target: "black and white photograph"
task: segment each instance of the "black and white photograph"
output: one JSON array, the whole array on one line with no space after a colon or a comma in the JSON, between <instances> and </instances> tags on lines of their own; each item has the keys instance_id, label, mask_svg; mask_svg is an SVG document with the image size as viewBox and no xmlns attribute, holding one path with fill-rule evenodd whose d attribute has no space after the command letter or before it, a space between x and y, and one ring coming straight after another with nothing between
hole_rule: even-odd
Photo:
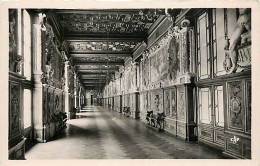
<instances>
[{"instance_id":1,"label":"black and white photograph","mask_svg":"<svg viewBox=\"0 0 260 166\"><path fill-rule=\"evenodd\" d=\"M5 149L8 161L19 160L31 161L50 160L97 160L101 159L126 161L130 159L138 159L145 162L150 159L213 159L215 160L204 160L204 164L217 161L240 162L246 161L254 165L260 164L251 159L259 159L260 154L253 156L252 147L260 148L253 139L252 134L260 130L252 130L254 121L260 121L252 109L257 108L252 106L252 85L252 61L254 39L252 33L259 33L259 27L253 27L253 12L260 9L252 5L220 7L177 7L173 4L162 7L138 6L89 7L85 6L71 7L54 6L39 7L39 5L26 7L8 6L6 10L8 34L2 39L6 44L5 61L0 60L7 66L6 87L7 94L4 112L7 126L2 127L7 134ZM177 164L174 160L168 165ZM252 3L258 7L260 3ZM156 160L160 166L160 160Z\"/></svg>"}]
</instances>

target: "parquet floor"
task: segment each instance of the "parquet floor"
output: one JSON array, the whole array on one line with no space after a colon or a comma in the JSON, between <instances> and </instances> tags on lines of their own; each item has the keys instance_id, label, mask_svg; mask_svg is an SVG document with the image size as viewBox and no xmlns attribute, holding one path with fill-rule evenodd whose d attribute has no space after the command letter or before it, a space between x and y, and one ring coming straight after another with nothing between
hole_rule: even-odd
<instances>
[{"instance_id":1,"label":"parquet floor","mask_svg":"<svg viewBox=\"0 0 260 166\"><path fill-rule=\"evenodd\" d=\"M77 114L77 119L69 120L67 123L67 128L62 136L47 143L38 143L27 152L25 156L27 160L36 159L181 159L212 159L223 158L221 152L197 143L195 142L187 142L180 140L166 132L159 132L153 128L148 126L139 120L128 118L117 112L113 112L104 107L98 106L87 106L82 112Z\"/></svg>"}]
</instances>

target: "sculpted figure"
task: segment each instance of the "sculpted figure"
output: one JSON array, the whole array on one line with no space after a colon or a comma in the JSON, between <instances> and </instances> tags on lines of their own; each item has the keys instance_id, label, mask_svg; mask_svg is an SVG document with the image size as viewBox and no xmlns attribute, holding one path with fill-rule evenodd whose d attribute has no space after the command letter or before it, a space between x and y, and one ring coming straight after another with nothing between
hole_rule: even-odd
<instances>
[{"instance_id":1,"label":"sculpted figure","mask_svg":"<svg viewBox=\"0 0 260 166\"><path fill-rule=\"evenodd\" d=\"M49 75L51 70L51 66L49 65L45 65L46 71L45 70L45 75L46 83L49 83L49 77L50 79Z\"/></svg>"},{"instance_id":2,"label":"sculpted figure","mask_svg":"<svg viewBox=\"0 0 260 166\"><path fill-rule=\"evenodd\" d=\"M238 57L237 53L236 48L239 43L241 39L242 32L243 33L246 29L248 32L247 39L249 39L250 41L251 35L251 13L250 9L246 8L243 8L239 9L239 15L240 13L238 20L237 19L237 24L234 30L230 40L230 44L229 48L231 61L232 62L232 66L230 68L229 73L231 73L235 71L237 66L237 57ZM245 41L244 40L240 42L242 43L242 45Z\"/></svg>"}]
</instances>

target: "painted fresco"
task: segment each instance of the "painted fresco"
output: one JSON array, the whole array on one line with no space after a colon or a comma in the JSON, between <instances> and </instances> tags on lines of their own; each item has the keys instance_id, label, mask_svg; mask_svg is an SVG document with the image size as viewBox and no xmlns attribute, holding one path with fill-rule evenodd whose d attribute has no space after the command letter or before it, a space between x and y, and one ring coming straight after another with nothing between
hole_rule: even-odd
<instances>
[{"instance_id":1,"label":"painted fresco","mask_svg":"<svg viewBox=\"0 0 260 166\"><path fill-rule=\"evenodd\" d=\"M154 53L154 55L151 55L150 62L151 60L151 82L155 82L166 79L168 75L168 51L167 46L169 45L165 45L159 50Z\"/></svg>"},{"instance_id":2,"label":"painted fresco","mask_svg":"<svg viewBox=\"0 0 260 166\"><path fill-rule=\"evenodd\" d=\"M169 79L174 79L176 78L178 73L180 69L180 63L179 65L180 61L179 59L180 54L179 49L179 44L176 38L177 37L173 37L170 42L168 50L169 55L169 59L168 63L169 67L168 69L169 73Z\"/></svg>"}]
</instances>

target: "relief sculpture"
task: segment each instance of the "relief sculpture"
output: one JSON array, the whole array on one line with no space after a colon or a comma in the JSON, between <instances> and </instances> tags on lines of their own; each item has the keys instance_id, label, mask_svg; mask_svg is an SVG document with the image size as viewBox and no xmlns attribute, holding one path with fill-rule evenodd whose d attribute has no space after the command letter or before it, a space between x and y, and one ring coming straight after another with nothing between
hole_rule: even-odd
<instances>
[{"instance_id":1,"label":"relief sculpture","mask_svg":"<svg viewBox=\"0 0 260 166\"><path fill-rule=\"evenodd\" d=\"M230 40L230 46L228 42L227 43L224 50L226 50L225 59L223 63L225 69L227 73L232 73L237 71L238 68L241 71L248 69L250 69L251 65L251 10L248 8L240 8L239 11L239 16L237 22L237 24L234 30Z\"/></svg>"}]
</instances>

